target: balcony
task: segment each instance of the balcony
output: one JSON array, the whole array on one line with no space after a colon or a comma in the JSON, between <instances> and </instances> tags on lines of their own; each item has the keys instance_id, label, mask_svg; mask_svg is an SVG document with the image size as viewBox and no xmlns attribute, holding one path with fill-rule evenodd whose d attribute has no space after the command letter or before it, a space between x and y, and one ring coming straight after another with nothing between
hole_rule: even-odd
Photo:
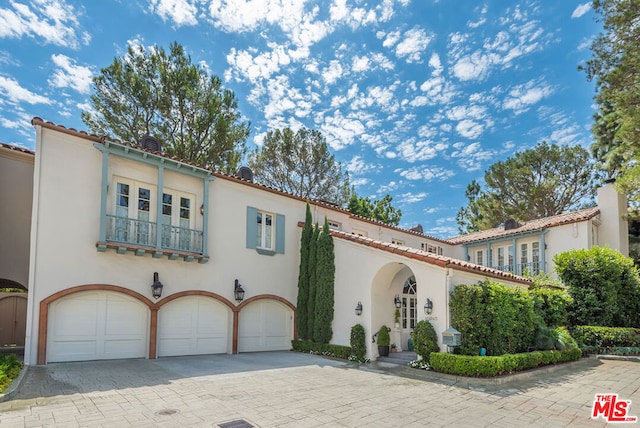
<instances>
[{"instance_id":1,"label":"balcony","mask_svg":"<svg viewBox=\"0 0 640 428\"><path fill-rule=\"evenodd\" d=\"M171 260L182 256L187 262L197 258L199 262L206 262L208 257L203 256L203 231L171 225L159 225L154 222L106 214L105 243L98 242L98 250L103 252L107 248L115 248L120 254L130 250L139 255L151 252L155 258L166 254ZM158 227L160 227L159 243L158 241Z\"/></svg>"},{"instance_id":2,"label":"balcony","mask_svg":"<svg viewBox=\"0 0 640 428\"><path fill-rule=\"evenodd\" d=\"M541 273L540 266L541 263L538 261L534 261L534 262L515 264L492 266L492 269L500 270L500 271L513 273L517 275L523 275L525 272L529 275L538 275Z\"/></svg>"}]
</instances>

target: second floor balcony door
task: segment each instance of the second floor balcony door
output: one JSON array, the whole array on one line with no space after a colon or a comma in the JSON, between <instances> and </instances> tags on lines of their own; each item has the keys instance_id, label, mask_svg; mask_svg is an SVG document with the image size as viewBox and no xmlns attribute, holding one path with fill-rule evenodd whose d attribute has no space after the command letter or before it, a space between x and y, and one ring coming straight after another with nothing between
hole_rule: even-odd
<instances>
[{"instance_id":1,"label":"second floor balcony door","mask_svg":"<svg viewBox=\"0 0 640 428\"><path fill-rule=\"evenodd\" d=\"M162 247L186 251L191 251L193 246L193 214L192 209L193 201L193 197L187 195L176 193L163 193L162 214L161 219L162 235Z\"/></svg>"},{"instance_id":2,"label":"second floor balcony door","mask_svg":"<svg viewBox=\"0 0 640 428\"><path fill-rule=\"evenodd\" d=\"M118 181L116 185L117 188L114 233L114 240L146 246L153 245L155 230L152 223L151 212L153 190L150 186L142 184L122 182Z\"/></svg>"}]
</instances>

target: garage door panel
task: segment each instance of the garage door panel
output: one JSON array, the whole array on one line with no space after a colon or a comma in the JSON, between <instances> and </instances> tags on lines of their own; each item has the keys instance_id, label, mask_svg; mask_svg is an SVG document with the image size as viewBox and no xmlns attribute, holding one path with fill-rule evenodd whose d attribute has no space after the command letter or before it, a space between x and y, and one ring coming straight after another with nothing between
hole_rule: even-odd
<instances>
[{"instance_id":1,"label":"garage door panel","mask_svg":"<svg viewBox=\"0 0 640 428\"><path fill-rule=\"evenodd\" d=\"M158 319L158 357L169 356L228 353L229 318L229 310L226 306L211 298L202 296L188 296L171 301L160 309Z\"/></svg>"},{"instance_id":2,"label":"garage door panel","mask_svg":"<svg viewBox=\"0 0 640 428\"><path fill-rule=\"evenodd\" d=\"M238 338L238 348L239 352L247 352L281 350L288 350L291 346L290 342L293 337L293 325L291 309L278 302L267 300L261 300L248 305L240 311Z\"/></svg>"},{"instance_id":3,"label":"garage door panel","mask_svg":"<svg viewBox=\"0 0 640 428\"><path fill-rule=\"evenodd\" d=\"M149 323L149 313L147 307L130 296L110 291L93 291L78 293L64 297L50 305L49 312L47 346L47 362L53 362L129 358L144 358L147 354L147 334Z\"/></svg>"}]
</instances>

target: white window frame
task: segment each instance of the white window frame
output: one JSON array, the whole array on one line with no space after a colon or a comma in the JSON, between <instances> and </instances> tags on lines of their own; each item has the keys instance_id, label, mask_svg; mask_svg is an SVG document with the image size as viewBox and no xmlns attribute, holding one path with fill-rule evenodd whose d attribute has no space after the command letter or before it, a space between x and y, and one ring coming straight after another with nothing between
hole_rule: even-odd
<instances>
[{"instance_id":1,"label":"white window frame","mask_svg":"<svg viewBox=\"0 0 640 428\"><path fill-rule=\"evenodd\" d=\"M256 236L256 248L262 250L275 251L275 238L276 218L276 214L271 212L261 210L257 210L257 215L261 217L261 222L262 223L258 222L258 218L256 218L257 228L259 235ZM266 230L268 226L265 220L268 215L271 219L270 230L268 234ZM269 234L270 236L270 244L272 244L268 246L266 241Z\"/></svg>"},{"instance_id":2,"label":"white window frame","mask_svg":"<svg viewBox=\"0 0 640 428\"><path fill-rule=\"evenodd\" d=\"M394 238L392 238L392 244L403 246L407 245L405 244L407 243L403 240L398 239Z\"/></svg>"},{"instance_id":3,"label":"white window frame","mask_svg":"<svg viewBox=\"0 0 640 428\"><path fill-rule=\"evenodd\" d=\"M483 266L484 264L484 251L482 250L476 250L476 256L475 260L477 265L479 265Z\"/></svg>"},{"instance_id":4,"label":"white window frame","mask_svg":"<svg viewBox=\"0 0 640 428\"><path fill-rule=\"evenodd\" d=\"M368 237L368 232L360 229L354 229L356 228L352 229L352 234L359 236L366 237Z\"/></svg>"},{"instance_id":5,"label":"white window frame","mask_svg":"<svg viewBox=\"0 0 640 428\"><path fill-rule=\"evenodd\" d=\"M330 229L332 229L340 231L342 227L341 223L333 220L327 220L327 222L329 226Z\"/></svg>"}]
</instances>

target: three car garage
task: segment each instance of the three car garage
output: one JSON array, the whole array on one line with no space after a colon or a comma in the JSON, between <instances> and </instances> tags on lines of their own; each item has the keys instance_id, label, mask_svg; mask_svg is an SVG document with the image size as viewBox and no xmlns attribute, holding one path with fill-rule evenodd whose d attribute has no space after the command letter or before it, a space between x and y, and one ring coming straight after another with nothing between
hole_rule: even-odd
<instances>
[{"instance_id":1,"label":"three car garage","mask_svg":"<svg viewBox=\"0 0 640 428\"><path fill-rule=\"evenodd\" d=\"M108 290L84 289L47 299L45 314L46 350L41 353L46 356L45 362L83 361L109 359L147 358L205 354L234 353L234 335L237 342L236 352L288 350L294 337L294 309L291 304L274 296L258 296L234 307L228 300L212 294L204 295L188 293L155 303L132 294L118 291L119 287L110 286ZM154 347L158 348L156 353L149 351Z\"/></svg>"}]
</instances>

